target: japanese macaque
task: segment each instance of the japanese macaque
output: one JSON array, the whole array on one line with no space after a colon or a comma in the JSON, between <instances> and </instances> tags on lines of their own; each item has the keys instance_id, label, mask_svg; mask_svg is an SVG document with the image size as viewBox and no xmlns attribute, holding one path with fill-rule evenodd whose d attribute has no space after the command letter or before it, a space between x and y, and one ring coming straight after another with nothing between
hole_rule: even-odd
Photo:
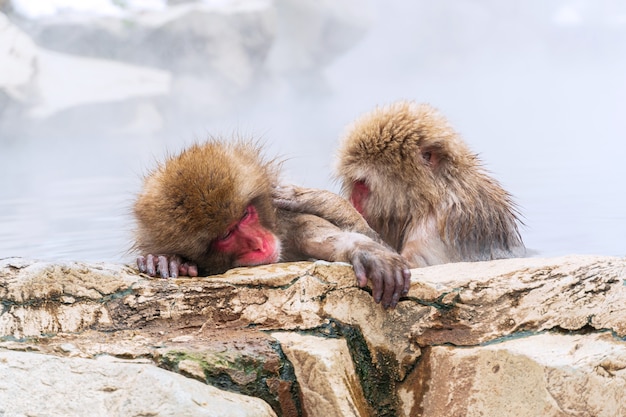
<instances>
[{"instance_id":1,"label":"japanese macaque","mask_svg":"<svg viewBox=\"0 0 626 417\"><path fill-rule=\"evenodd\" d=\"M176 277L180 275L217 274L234 267L313 259L352 262L359 286L364 287L370 279L374 299L387 307L394 307L401 296L409 292L410 272L404 259L387 246L345 199L330 192L278 185L279 163L263 159L260 146L250 141L209 139L206 143L193 145L176 156L169 158L145 178L144 186L134 206L137 228L134 249L140 253L137 262L140 271L151 276ZM328 213L326 218L308 213L300 213L289 208L297 204L292 200L312 193L316 196L316 201L308 201L312 207L322 206L321 212Z\"/></svg>"},{"instance_id":2,"label":"japanese macaque","mask_svg":"<svg viewBox=\"0 0 626 417\"><path fill-rule=\"evenodd\" d=\"M345 195L383 240L407 259L411 268L458 261L474 261L523 256L526 252L517 227L517 211L510 196L497 181L486 174L476 154L472 153L444 117L429 105L401 101L365 114L354 122L341 142L338 157L337 175Z\"/></svg>"}]
</instances>

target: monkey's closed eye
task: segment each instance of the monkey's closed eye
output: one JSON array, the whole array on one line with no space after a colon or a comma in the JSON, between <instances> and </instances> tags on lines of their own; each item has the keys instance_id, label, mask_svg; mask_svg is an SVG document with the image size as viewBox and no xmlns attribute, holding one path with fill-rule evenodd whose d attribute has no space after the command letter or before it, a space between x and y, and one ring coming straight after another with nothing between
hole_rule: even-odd
<instances>
[{"instance_id":1,"label":"monkey's closed eye","mask_svg":"<svg viewBox=\"0 0 626 417\"><path fill-rule=\"evenodd\" d=\"M230 236L231 238L232 232L233 234L233 229L231 229L227 231L217 239L221 241L227 240Z\"/></svg>"}]
</instances>

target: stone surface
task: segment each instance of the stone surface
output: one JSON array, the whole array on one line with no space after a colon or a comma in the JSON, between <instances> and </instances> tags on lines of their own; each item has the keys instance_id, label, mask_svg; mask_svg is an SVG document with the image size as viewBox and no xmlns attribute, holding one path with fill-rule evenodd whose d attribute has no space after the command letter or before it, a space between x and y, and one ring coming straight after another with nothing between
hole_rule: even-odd
<instances>
[{"instance_id":1,"label":"stone surface","mask_svg":"<svg viewBox=\"0 0 626 417\"><path fill-rule=\"evenodd\" d=\"M342 339L332 339L303 335L295 333L272 333L273 337L278 339L287 358L294 366L296 376L302 391L304 409L309 416L369 416L368 404L365 399L353 365L346 341Z\"/></svg>"},{"instance_id":2,"label":"stone surface","mask_svg":"<svg viewBox=\"0 0 626 417\"><path fill-rule=\"evenodd\" d=\"M449 346L439 346L426 349L422 360L414 372L416 378L408 378L400 389L400 396L403 400L403 416L453 417L457 416L548 417L574 416L605 417L626 415L626 402L623 395L626 388L626 343L615 339L610 333L583 335L540 334L484 346L460 349Z\"/></svg>"},{"instance_id":3,"label":"stone surface","mask_svg":"<svg viewBox=\"0 0 626 417\"><path fill-rule=\"evenodd\" d=\"M118 415L123 416L140 415L163 416L230 416L246 417L277 416L263 400L223 391L199 382L145 363L136 363L105 357L95 360L91 359L65 358L25 352L0 351L0 416L105 416Z\"/></svg>"},{"instance_id":4,"label":"stone surface","mask_svg":"<svg viewBox=\"0 0 626 417\"><path fill-rule=\"evenodd\" d=\"M108 356L123 359L138 359L222 389L262 398L281 416L315 415L336 407L336 415L509 415L518 404L527 403L529 413L540 409L548 415L607 415L624 412L618 393L622 386L626 327L626 259L609 257L573 256L553 259L533 258L443 265L413 270L411 290L395 310L387 311L373 302L369 291L357 288L351 265L303 262L234 269L220 276L163 280L139 275L134 268L111 264L43 263L14 258L0 261L0 348L76 359ZM334 396L324 394L321 387L333 387Z\"/></svg>"},{"instance_id":5,"label":"stone surface","mask_svg":"<svg viewBox=\"0 0 626 417\"><path fill-rule=\"evenodd\" d=\"M503 262L463 263L442 265L438 268L415 270L412 277L423 284L413 285L409 297L430 302L435 308L430 310L430 314L412 328L412 337L420 345L451 343L457 345L473 345L516 333L528 331L557 330L575 331L588 327L595 330L613 330L618 337L626 337L626 321L621 317L626 305L624 280L626 276L626 264L623 258L606 258L590 256L573 256L551 259L532 258L507 260Z\"/></svg>"}]
</instances>

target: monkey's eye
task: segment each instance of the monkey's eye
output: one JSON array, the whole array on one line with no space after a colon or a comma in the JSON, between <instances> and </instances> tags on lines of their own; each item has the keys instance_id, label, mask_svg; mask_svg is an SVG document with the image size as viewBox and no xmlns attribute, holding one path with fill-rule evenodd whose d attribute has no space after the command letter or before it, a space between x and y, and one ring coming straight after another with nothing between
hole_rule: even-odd
<instances>
[{"instance_id":1,"label":"monkey's eye","mask_svg":"<svg viewBox=\"0 0 626 417\"><path fill-rule=\"evenodd\" d=\"M249 208L246 208L246 209L243 214L241 218L241 220L246 219L248 216L249 218L250 212Z\"/></svg>"},{"instance_id":2,"label":"monkey's eye","mask_svg":"<svg viewBox=\"0 0 626 417\"><path fill-rule=\"evenodd\" d=\"M222 241L226 240L230 237L232 236L233 230L234 229L230 229L227 231L222 235L218 238L218 239Z\"/></svg>"},{"instance_id":3,"label":"monkey's eye","mask_svg":"<svg viewBox=\"0 0 626 417\"><path fill-rule=\"evenodd\" d=\"M432 153L428 151L422 154L422 156L425 161L430 163L432 157Z\"/></svg>"}]
</instances>

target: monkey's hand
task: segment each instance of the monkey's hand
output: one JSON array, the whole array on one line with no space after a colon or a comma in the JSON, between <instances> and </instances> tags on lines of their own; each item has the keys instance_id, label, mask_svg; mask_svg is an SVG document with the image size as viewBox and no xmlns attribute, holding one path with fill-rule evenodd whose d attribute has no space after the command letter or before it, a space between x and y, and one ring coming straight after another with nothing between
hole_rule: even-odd
<instances>
[{"instance_id":1,"label":"monkey's hand","mask_svg":"<svg viewBox=\"0 0 626 417\"><path fill-rule=\"evenodd\" d=\"M373 295L375 302L380 303L386 308L395 308L401 296L405 296L409 293L411 273L406 261L402 256L375 242L360 241L355 244L349 255L359 286L364 287L371 281Z\"/></svg>"},{"instance_id":2,"label":"monkey's hand","mask_svg":"<svg viewBox=\"0 0 626 417\"><path fill-rule=\"evenodd\" d=\"M342 229L323 218L315 215L282 210L280 214L284 228L290 232L284 234L283 241L284 248L292 250L296 249L295 253L284 258L289 260L318 259L334 262L347 262L352 263L359 287L365 287L370 280L374 300L387 308L396 306L401 296L406 295L409 291L411 274L406 260L399 254L384 244L375 241L364 234Z\"/></svg>"},{"instance_id":3,"label":"monkey's hand","mask_svg":"<svg viewBox=\"0 0 626 417\"><path fill-rule=\"evenodd\" d=\"M197 265L193 263L185 261L178 255L155 255L149 254L145 256L137 256L137 265L140 272L145 273L154 278L158 274L163 278L175 278L179 276L187 276L194 277L198 276L198 272Z\"/></svg>"}]
</instances>

